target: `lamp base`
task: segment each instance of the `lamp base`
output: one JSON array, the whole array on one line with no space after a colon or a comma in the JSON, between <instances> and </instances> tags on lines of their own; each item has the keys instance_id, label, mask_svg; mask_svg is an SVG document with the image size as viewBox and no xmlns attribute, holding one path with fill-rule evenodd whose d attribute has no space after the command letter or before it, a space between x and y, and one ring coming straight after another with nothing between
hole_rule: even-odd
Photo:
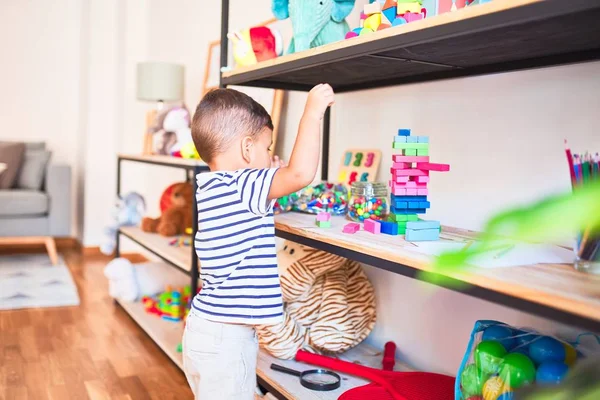
<instances>
[{"instance_id":1,"label":"lamp base","mask_svg":"<svg viewBox=\"0 0 600 400\"><path fill-rule=\"evenodd\" d=\"M157 116L158 111L156 109L146 112L146 128L144 136L144 140L142 154L145 155L153 155L153 134L149 132L151 127L152 127Z\"/></svg>"}]
</instances>

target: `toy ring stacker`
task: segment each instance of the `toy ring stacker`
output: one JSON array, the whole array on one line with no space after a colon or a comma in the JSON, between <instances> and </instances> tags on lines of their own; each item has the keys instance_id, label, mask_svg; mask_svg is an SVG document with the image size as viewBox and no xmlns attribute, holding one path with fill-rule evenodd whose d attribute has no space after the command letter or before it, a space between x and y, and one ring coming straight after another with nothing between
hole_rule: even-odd
<instances>
[{"instance_id":1,"label":"toy ring stacker","mask_svg":"<svg viewBox=\"0 0 600 400\"><path fill-rule=\"evenodd\" d=\"M275 364L271 364L271 369L288 374L300 377L301 385L311 390L320 391L329 391L334 390L340 387L341 378L337 373L323 369L315 369L307 370L302 372L291 369Z\"/></svg>"}]
</instances>

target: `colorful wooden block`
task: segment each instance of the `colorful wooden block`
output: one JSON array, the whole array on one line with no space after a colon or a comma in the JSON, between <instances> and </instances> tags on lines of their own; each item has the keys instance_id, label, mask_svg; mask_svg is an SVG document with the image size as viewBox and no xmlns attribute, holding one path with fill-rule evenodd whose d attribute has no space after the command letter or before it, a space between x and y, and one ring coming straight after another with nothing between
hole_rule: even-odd
<instances>
[{"instance_id":1,"label":"colorful wooden block","mask_svg":"<svg viewBox=\"0 0 600 400\"><path fill-rule=\"evenodd\" d=\"M380 222L381 228L381 233L391 235L397 235L398 233L398 226L393 222L382 221Z\"/></svg>"},{"instance_id":2,"label":"colorful wooden block","mask_svg":"<svg viewBox=\"0 0 600 400\"><path fill-rule=\"evenodd\" d=\"M359 231L360 229L360 225L357 223L349 223L344 226L342 231L345 233L352 234L353 234Z\"/></svg>"},{"instance_id":3,"label":"colorful wooden block","mask_svg":"<svg viewBox=\"0 0 600 400\"><path fill-rule=\"evenodd\" d=\"M375 2L369 4L365 4L364 7L363 11L365 15L369 15L379 13L381 13L382 10L381 5L379 2L375 1Z\"/></svg>"},{"instance_id":4,"label":"colorful wooden block","mask_svg":"<svg viewBox=\"0 0 600 400\"><path fill-rule=\"evenodd\" d=\"M410 143L418 143L418 137L416 136L409 136L408 138L407 136L407 141L405 142Z\"/></svg>"},{"instance_id":5,"label":"colorful wooden block","mask_svg":"<svg viewBox=\"0 0 600 400\"><path fill-rule=\"evenodd\" d=\"M393 162L408 162L412 163L417 162L426 162L430 161L428 156L424 157L406 156L400 155L393 155L392 158Z\"/></svg>"},{"instance_id":6,"label":"colorful wooden block","mask_svg":"<svg viewBox=\"0 0 600 400\"><path fill-rule=\"evenodd\" d=\"M406 193L407 189L394 189L392 192L392 194L400 196L405 195L406 195Z\"/></svg>"},{"instance_id":7,"label":"colorful wooden block","mask_svg":"<svg viewBox=\"0 0 600 400\"><path fill-rule=\"evenodd\" d=\"M381 233L381 223L378 221L373 220L369 219L366 219L363 226L365 231L367 231L373 233L373 234L377 234Z\"/></svg>"},{"instance_id":8,"label":"colorful wooden block","mask_svg":"<svg viewBox=\"0 0 600 400\"><path fill-rule=\"evenodd\" d=\"M391 205L390 210L393 214L424 214L428 211L426 209L414 208L415 209L407 208L397 208Z\"/></svg>"},{"instance_id":9,"label":"colorful wooden block","mask_svg":"<svg viewBox=\"0 0 600 400\"><path fill-rule=\"evenodd\" d=\"M394 142L399 142L406 143L407 141L407 136L395 136L394 138Z\"/></svg>"},{"instance_id":10,"label":"colorful wooden block","mask_svg":"<svg viewBox=\"0 0 600 400\"><path fill-rule=\"evenodd\" d=\"M406 225L407 228L412 230L433 229L439 229L441 225L439 221L428 221L423 220L419 221L408 221Z\"/></svg>"},{"instance_id":11,"label":"colorful wooden block","mask_svg":"<svg viewBox=\"0 0 600 400\"><path fill-rule=\"evenodd\" d=\"M428 189L417 189L417 194L420 195L426 195L424 196L428 195Z\"/></svg>"},{"instance_id":12,"label":"colorful wooden block","mask_svg":"<svg viewBox=\"0 0 600 400\"><path fill-rule=\"evenodd\" d=\"M382 14L385 20L387 20L390 25L391 25L396 17L396 13L397 9L395 3L393 4L395 5L389 5L388 7L388 2L386 2L382 8Z\"/></svg>"},{"instance_id":13,"label":"colorful wooden block","mask_svg":"<svg viewBox=\"0 0 600 400\"><path fill-rule=\"evenodd\" d=\"M410 181L397 183L396 182L390 181L390 187L393 189L397 188L404 189L413 188L417 188L417 182L415 181Z\"/></svg>"},{"instance_id":14,"label":"colorful wooden block","mask_svg":"<svg viewBox=\"0 0 600 400\"><path fill-rule=\"evenodd\" d=\"M396 162L398 163L393 163L392 168L393 169L408 169L412 168L413 164L414 163L404 162Z\"/></svg>"},{"instance_id":15,"label":"colorful wooden block","mask_svg":"<svg viewBox=\"0 0 600 400\"><path fill-rule=\"evenodd\" d=\"M419 208L424 209L430 208L430 203L429 201L425 201L423 202L419 202Z\"/></svg>"},{"instance_id":16,"label":"colorful wooden block","mask_svg":"<svg viewBox=\"0 0 600 400\"><path fill-rule=\"evenodd\" d=\"M398 202L394 202L394 206L397 208L408 208L408 202L396 201ZM419 204L418 202L417 205ZM414 207L417 208L419 207Z\"/></svg>"},{"instance_id":17,"label":"colorful wooden block","mask_svg":"<svg viewBox=\"0 0 600 400\"><path fill-rule=\"evenodd\" d=\"M417 149L416 154L418 156L429 156L429 149Z\"/></svg>"},{"instance_id":18,"label":"colorful wooden block","mask_svg":"<svg viewBox=\"0 0 600 400\"><path fill-rule=\"evenodd\" d=\"M402 151L402 155L407 156L417 156L417 149L403 149Z\"/></svg>"},{"instance_id":19,"label":"colorful wooden block","mask_svg":"<svg viewBox=\"0 0 600 400\"><path fill-rule=\"evenodd\" d=\"M392 201L419 201L417 202L423 201L427 201L427 197L425 196L396 196L394 195L390 197Z\"/></svg>"},{"instance_id":20,"label":"colorful wooden block","mask_svg":"<svg viewBox=\"0 0 600 400\"><path fill-rule=\"evenodd\" d=\"M448 164L431 163L427 162L418 162L417 164L417 168L424 170L433 171L445 172L450 170L450 165Z\"/></svg>"},{"instance_id":21,"label":"colorful wooden block","mask_svg":"<svg viewBox=\"0 0 600 400\"><path fill-rule=\"evenodd\" d=\"M419 220L418 215L416 214L396 214L392 213L388 215L388 220L391 221L398 223L402 222L415 221Z\"/></svg>"},{"instance_id":22,"label":"colorful wooden block","mask_svg":"<svg viewBox=\"0 0 600 400\"><path fill-rule=\"evenodd\" d=\"M398 142L394 142L393 144L393 148L396 149L428 149L429 147L429 143L420 143L408 142L408 136L407 139L407 143Z\"/></svg>"},{"instance_id":23,"label":"colorful wooden block","mask_svg":"<svg viewBox=\"0 0 600 400\"><path fill-rule=\"evenodd\" d=\"M418 136L418 142L421 143L429 143L429 137L427 136Z\"/></svg>"},{"instance_id":24,"label":"colorful wooden block","mask_svg":"<svg viewBox=\"0 0 600 400\"><path fill-rule=\"evenodd\" d=\"M427 176L429 175L429 171L422 170L418 169L399 169L392 167L390 170L394 178L400 176Z\"/></svg>"},{"instance_id":25,"label":"colorful wooden block","mask_svg":"<svg viewBox=\"0 0 600 400\"><path fill-rule=\"evenodd\" d=\"M331 228L331 221L316 221L316 225L320 228Z\"/></svg>"},{"instance_id":26,"label":"colorful wooden block","mask_svg":"<svg viewBox=\"0 0 600 400\"><path fill-rule=\"evenodd\" d=\"M424 208L419 205L423 203L421 202L408 202L408 208L413 209L415 209ZM402 207L395 204L395 207L399 208L403 208Z\"/></svg>"},{"instance_id":27,"label":"colorful wooden block","mask_svg":"<svg viewBox=\"0 0 600 400\"><path fill-rule=\"evenodd\" d=\"M417 176L416 178L415 176L415 181L418 183L424 184L426 187L426 184L430 181L430 177L428 176Z\"/></svg>"},{"instance_id":28,"label":"colorful wooden block","mask_svg":"<svg viewBox=\"0 0 600 400\"><path fill-rule=\"evenodd\" d=\"M432 241L439 240L439 229L429 229L413 230L407 228L405 233L406 237L404 238L408 241Z\"/></svg>"},{"instance_id":29,"label":"colorful wooden block","mask_svg":"<svg viewBox=\"0 0 600 400\"><path fill-rule=\"evenodd\" d=\"M401 3L399 2L397 6L397 15L401 15L407 13L407 12L414 13L421 13L421 9L422 7L420 3L415 1L416 2L406 3Z\"/></svg>"},{"instance_id":30,"label":"colorful wooden block","mask_svg":"<svg viewBox=\"0 0 600 400\"><path fill-rule=\"evenodd\" d=\"M332 215L326 212L319 212L317 215L316 220L319 221L323 222L324 221L329 221Z\"/></svg>"},{"instance_id":31,"label":"colorful wooden block","mask_svg":"<svg viewBox=\"0 0 600 400\"><path fill-rule=\"evenodd\" d=\"M406 189L406 194L409 195L416 195L418 194L418 190L415 188L408 188L410 189Z\"/></svg>"},{"instance_id":32,"label":"colorful wooden block","mask_svg":"<svg viewBox=\"0 0 600 400\"><path fill-rule=\"evenodd\" d=\"M381 13L373 13L367 17L368 18L364 20L364 28L367 28L373 30L371 31L376 31L380 24L381 26L382 17L381 19L382 15ZM378 4L376 3L371 3L374 4Z\"/></svg>"},{"instance_id":33,"label":"colorful wooden block","mask_svg":"<svg viewBox=\"0 0 600 400\"><path fill-rule=\"evenodd\" d=\"M410 136L411 132L411 130L409 129L399 129L398 131L398 135L401 136Z\"/></svg>"}]
</instances>

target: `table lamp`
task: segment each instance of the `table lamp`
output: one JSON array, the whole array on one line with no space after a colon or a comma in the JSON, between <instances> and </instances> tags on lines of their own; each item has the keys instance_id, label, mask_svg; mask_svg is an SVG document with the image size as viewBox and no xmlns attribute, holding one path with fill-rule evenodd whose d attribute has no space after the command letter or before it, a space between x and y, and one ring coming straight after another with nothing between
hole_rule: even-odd
<instances>
[{"instance_id":1,"label":"table lamp","mask_svg":"<svg viewBox=\"0 0 600 400\"><path fill-rule=\"evenodd\" d=\"M143 101L149 101L156 102L156 109L148 112L146 116L146 130L144 142L143 154L147 155L152 153L152 134L148 131L156 117L157 113L163 109L165 102L179 101L183 99L184 85L184 66L176 64L160 62L144 62L137 65L137 99Z\"/></svg>"}]
</instances>

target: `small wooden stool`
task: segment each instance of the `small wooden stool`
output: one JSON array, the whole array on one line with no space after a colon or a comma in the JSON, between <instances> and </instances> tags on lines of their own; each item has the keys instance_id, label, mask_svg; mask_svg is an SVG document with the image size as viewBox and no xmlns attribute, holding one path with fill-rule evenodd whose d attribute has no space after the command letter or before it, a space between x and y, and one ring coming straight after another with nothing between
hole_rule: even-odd
<instances>
[{"instance_id":1,"label":"small wooden stool","mask_svg":"<svg viewBox=\"0 0 600 400\"><path fill-rule=\"evenodd\" d=\"M44 244L49 257L53 266L58 264L58 255L54 239L53 237L46 237L42 236L40 237L0 237L0 245L17 245L40 244Z\"/></svg>"}]
</instances>

